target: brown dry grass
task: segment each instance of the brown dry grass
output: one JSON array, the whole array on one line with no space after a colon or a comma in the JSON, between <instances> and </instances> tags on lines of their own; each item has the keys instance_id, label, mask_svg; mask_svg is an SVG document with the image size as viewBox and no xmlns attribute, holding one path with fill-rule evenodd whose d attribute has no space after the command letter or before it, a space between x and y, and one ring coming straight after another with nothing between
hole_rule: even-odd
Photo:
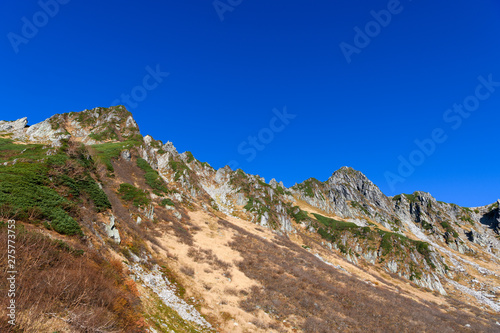
<instances>
[{"instance_id":1,"label":"brown dry grass","mask_svg":"<svg viewBox=\"0 0 500 333\"><path fill-rule=\"evenodd\" d=\"M114 261L108 262L100 255L92 252L81 255L60 242L55 241L38 233L28 232L19 229L16 241L16 268L18 272L16 281L17 329L26 332L43 332L56 327L64 327L63 331L86 332L110 332L115 331L144 332L144 322L141 314L141 305L133 282L126 280L121 270L121 262ZM3 226L0 230L0 260L2 267L6 267L7 229ZM6 333L13 328L7 323L6 310L7 297L1 297L0 330ZM1 271L0 290L7 290L7 282L4 269Z\"/></svg>"},{"instance_id":2,"label":"brown dry grass","mask_svg":"<svg viewBox=\"0 0 500 333\"><path fill-rule=\"evenodd\" d=\"M330 332L334 331L351 332L365 331L372 332L417 332L433 331L446 332L471 331L464 326L469 323L477 331L492 332L496 330L495 321L490 317L463 304L460 306L476 313L475 317L458 310L446 313L434 303L421 304L391 291L369 285L351 276L344 274L325 264L312 255L286 238L278 239L271 243L225 221L218 221L228 228L237 230L238 234L231 244L232 248L239 251L244 259L237 265L248 277L259 282L263 287L253 287L249 296L241 302L241 306L250 313L255 313L261 308L275 319L281 321L296 318L294 324L309 332Z\"/></svg>"}]
</instances>

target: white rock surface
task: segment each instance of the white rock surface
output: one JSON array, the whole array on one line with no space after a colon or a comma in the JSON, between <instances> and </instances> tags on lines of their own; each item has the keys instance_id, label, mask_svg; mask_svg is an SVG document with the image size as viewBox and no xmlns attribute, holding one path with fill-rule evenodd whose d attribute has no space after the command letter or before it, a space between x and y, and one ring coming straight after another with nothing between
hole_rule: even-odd
<instances>
[{"instance_id":1,"label":"white rock surface","mask_svg":"<svg viewBox=\"0 0 500 333\"><path fill-rule=\"evenodd\" d=\"M193 306L188 304L182 299L177 296L175 292L175 288L168 279L163 276L157 265L150 271L146 271L143 267L138 264L133 264L127 267L148 287L160 297L164 304L176 311L182 319L196 324L205 328L212 328L211 324L207 322Z\"/></svg>"}]
</instances>

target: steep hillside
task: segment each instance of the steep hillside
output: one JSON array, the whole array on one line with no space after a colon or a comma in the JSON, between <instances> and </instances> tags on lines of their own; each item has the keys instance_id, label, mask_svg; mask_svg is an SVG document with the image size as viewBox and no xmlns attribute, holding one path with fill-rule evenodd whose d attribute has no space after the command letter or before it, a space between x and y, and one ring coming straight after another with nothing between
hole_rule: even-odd
<instances>
[{"instance_id":1,"label":"steep hillside","mask_svg":"<svg viewBox=\"0 0 500 333\"><path fill-rule=\"evenodd\" d=\"M6 298L2 298L0 326L2 331L49 332L341 332L382 331L496 332L500 327L499 202L481 207L468 208L437 201L428 193L419 192L388 197L359 171L344 166L323 182L312 178L289 188L273 179L267 183L262 177L226 167L216 170L189 152L179 153L171 142L164 143L149 136L143 137L131 114L122 106L56 115L30 127L25 117L15 121L0 121L0 228L2 265L7 265L8 220L16 220L17 290L16 294L17 312L15 329L8 323ZM2 291L9 289L7 278L1 278Z\"/></svg>"}]
</instances>

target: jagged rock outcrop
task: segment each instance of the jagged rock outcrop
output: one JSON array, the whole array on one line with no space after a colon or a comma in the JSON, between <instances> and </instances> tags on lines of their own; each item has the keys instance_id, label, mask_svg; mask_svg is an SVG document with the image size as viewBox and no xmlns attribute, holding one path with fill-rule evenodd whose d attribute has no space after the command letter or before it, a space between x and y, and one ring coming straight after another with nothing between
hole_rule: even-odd
<instances>
[{"instance_id":1,"label":"jagged rock outcrop","mask_svg":"<svg viewBox=\"0 0 500 333\"><path fill-rule=\"evenodd\" d=\"M27 117L26 117L13 121L0 121L0 132L17 132L27 127L28 121Z\"/></svg>"},{"instance_id":2,"label":"jagged rock outcrop","mask_svg":"<svg viewBox=\"0 0 500 333\"><path fill-rule=\"evenodd\" d=\"M0 122L0 131L4 131L12 133L12 138L19 141L47 144L56 147L61 145L61 140L72 138L85 144L90 145L102 142L117 141L131 139L136 135L140 135L138 126L130 113L122 106L107 108L97 108L80 112L74 112L55 115L41 122L27 127L27 118L22 118L12 122L4 121Z\"/></svg>"},{"instance_id":3,"label":"jagged rock outcrop","mask_svg":"<svg viewBox=\"0 0 500 333\"><path fill-rule=\"evenodd\" d=\"M497 206L496 215L495 217L496 223L495 227L494 227L497 233L500 233L500 199L498 199L496 204Z\"/></svg>"},{"instance_id":4,"label":"jagged rock outcrop","mask_svg":"<svg viewBox=\"0 0 500 333\"><path fill-rule=\"evenodd\" d=\"M105 231L108 236L109 237L116 243L121 243L121 240L119 232L115 222L116 219L114 215L111 215L108 224L104 224Z\"/></svg>"},{"instance_id":5,"label":"jagged rock outcrop","mask_svg":"<svg viewBox=\"0 0 500 333\"><path fill-rule=\"evenodd\" d=\"M374 215L379 210L389 212L391 211L391 204L387 197L381 192L379 188L370 181L365 175L358 171L348 167L343 167L333 173L327 182L328 185L329 199L334 203L337 210L346 217L354 217L353 206L347 204L348 201L355 202L360 205L370 213Z\"/></svg>"},{"instance_id":6,"label":"jagged rock outcrop","mask_svg":"<svg viewBox=\"0 0 500 333\"><path fill-rule=\"evenodd\" d=\"M367 221L372 220L382 224L390 228L389 223L394 215L391 202L367 177L360 172L349 167L344 167L334 172L330 178L325 182L321 182L315 179L310 179L300 184L296 184L292 189L293 193L312 206L320 209L328 213L336 215L343 218L347 218L359 225L367 225Z\"/></svg>"},{"instance_id":7,"label":"jagged rock outcrop","mask_svg":"<svg viewBox=\"0 0 500 333\"><path fill-rule=\"evenodd\" d=\"M129 150L128 149L121 151L121 156L125 161L130 162L131 160L131 154Z\"/></svg>"}]
</instances>

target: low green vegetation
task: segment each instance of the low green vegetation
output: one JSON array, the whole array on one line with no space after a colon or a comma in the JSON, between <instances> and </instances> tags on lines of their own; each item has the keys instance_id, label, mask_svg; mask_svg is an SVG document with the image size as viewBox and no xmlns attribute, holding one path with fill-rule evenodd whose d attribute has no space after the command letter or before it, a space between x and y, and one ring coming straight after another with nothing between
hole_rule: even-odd
<instances>
[{"instance_id":1,"label":"low green vegetation","mask_svg":"<svg viewBox=\"0 0 500 333\"><path fill-rule=\"evenodd\" d=\"M314 187L320 185L321 183L320 181L314 178L310 178L303 182L294 186L297 189L303 192L306 196L310 197L314 197Z\"/></svg>"},{"instance_id":2,"label":"low green vegetation","mask_svg":"<svg viewBox=\"0 0 500 333\"><path fill-rule=\"evenodd\" d=\"M153 169L147 161L141 158L137 158L137 166L145 172L145 175L144 175L146 183L154 190L158 192L168 193L170 192L165 183L157 171Z\"/></svg>"},{"instance_id":3,"label":"low green vegetation","mask_svg":"<svg viewBox=\"0 0 500 333\"><path fill-rule=\"evenodd\" d=\"M215 169L207 162L201 162L201 165L204 167L208 167L212 169L213 170Z\"/></svg>"},{"instance_id":4,"label":"low green vegetation","mask_svg":"<svg viewBox=\"0 0 500 333\"><path fill-rule=\"evenodd\" d=\"M61 124L60 125L59 117L62 115L57 114L55 115L49 119L49 122L51 126L52 130L56 131L57 130L59 129Z\"/></svg>"},{"instance_id":5,"label":"low green vegetation","mask_svg":"<svg viewBox=\"0 0 500 333\"><path fill-rule=\"evenodd\" d=\"M285 194L285 190L279 185L277 185L275 190L280 194L283 195Z\"/></svg>"},{"instance_id":6,"label":"low green vegetation","mask_svg":"<svg viewBox=\"0 0 500 333\"><path fill-rule=\"evenodd\" d=\"M118 192L122 199L126 201L131 202L134 206L139 207L147 206L151 201L148 192L140 189L130 184L126 183L121 183Z\"/></svg>"},{"instance_id":7,"label":"low green vegetation","mask_svg":"<svg viewBox=\"0 0 500 333\"><path fill-rule=\"evenodd\" d=\"M400 201L401 199L401 195L405 196L405 197L410 203L414 203L418 201L418 194L414 193L415 194L401 194L397 195L392 198L393 201Z\"/></svg>"},{"instance_id":8,"label":"low green vegetation","mask_svg":"<svg viewBox=\"0 0 500 333\"><path fill-rule=\"evenodd\" d=\"M187 163L191 163L195 159L193 155L190 151L186 151L186 154L188 158L187 159Z\"/></svg>"},{"instance_id":9,"label":"low green vegetation","mask_svg":"<svg viewBox=\"0 0 500 333\"><path fill-rule=\"evenodd\" d=\"M259 217L265 213L270 211L269 207L262 203L260 200L253 197L249 197L247 204L244 207L244 209L250 212L256 212Z\"/></svg>"},{"instance_id":10,"label":"low green vegetation","mask_svg":"<svg viewBox=\"0 0 500 333\"><path fill-rule=\"evenodd\" d=\"M394 247L393 242L394 242L392 234L387 232L383 232L379 234L381 234L382 238L381 237L380 247L382 250L382 255L384 256L388 254L393 251Z\"/></svg>"},{"instance_id":11,"label":"low green vegetation","mask_svg":"<svg viewBox=\"0 0 500 333\"><path fill-rule=\"evenodd\" d=\"M0 138L0 163L11 161L15 159L34 160L39 160L46 157L47 148L40 144L15 144L14 141L8 138Z\"/></svg>"},{"instance_id":12,"label":"low green vegetation","mask_svg":"<svg viewBox=\"0 0 500 333\"><path fill-rule=\"evenodd\" d=\"M466 215L463 215L459 217L461 221L467 222L472 225L475 225L475 223L470 216Z\"/></svg>"},{"instance_id":13,"label":"low green vegetation","mask_svg":"<svg viewBox=\"0 0 500 333\"><path fill-rule=\"evenodd\" d=\"M243 207L246 211L251 211L254 206L254 198L250 197L248 200L247 204Z\"/></svg>"},{"instance_id":14,"label":"low green vegetation","mask_svg":"<svg viewBox=\"0 0 500 333\"><path fill-rule=\"evenodd\" d=\"M135 140L136 139L122 142L105 143L101 144L92 145L91 147L95 153L96 159L105 165L111 176L114 171L112 160L118 158L121 152L126 149L130 149L141 144L141 141Z\"/></svg>"},{"instance_id":15,"label":"low green vegetation","mask_svg":"<svg viewBox=\"0 0 500 333\"><path fill-rule=\"evenodd\" d=\"M309 218L307 212L306 212L302 210L297 206L295 206L291 214L297 223L299 223L308 219ZM293 213L293 211L297 211L298 208L298 212L297 213Z\"/></svg>"},{"instance_id":16,"label":"low green vegetation","mask_svg":"<svg viewBox=\"0 0 500 333\"><path fill-rule=\"evenodd\" d=\"M188 171L189 169L185 163L181 161L171 161L170 160L169 165L174 172L174 180L177 181L178 181L185 171Z\"/></svg>"},{"instance_id":17,"label":"low green vegetation","mask_svg":"<svg viewBox=\"0 0 500 333\"><path fill-rule=\"evenodd\" d=\"M454 238L457 238L459 236L458 234L449 223L450 222L444 221L442 222L440 222L440 224L446 232L447 232L453 235Z\"/></svg>"},{"instance_id":18,"label":"low green vegetation","mask_svg":"<svg viewBox=\"0 0 500 333\"><path fill-rule=\"evenodd\" d=\"M236 188L239 188L238 192L242 192L243 193L247 196L249 196L252 190L249 184L249 181L247 175L241 169L237 169L236 171L231 174L230 182L229 183Z\"/></svg>"},{"instance_id":19,"label":"low green vegetation","mask_svg":"<svg viewBox=\"0 0 500 333\"><path fill-rule=\"evenodd\" d=\"M112 125L108 125L105 129L97 133L92 133L88 136L92 139L96 141L116 140L120 139L119 138L115 130Z\"/></svg>"},{"instance_id":20,"label":"low green vegetation","mask_svg":"<svg viewBox=\"0 0 500 333\"><path fill-rule=\"evenodd\" d=\"M317 214L313 213L313 214L318 221L325 226L331 229L336 230L344 230L350 228L358 228L358 227L355 223L341 221L330 218Z\"/></svg>"},{"instance_id":21,"label":"low green vegetation","mask_svg":"<svg viewBox=\"0 0 500 333\"><path fill-rule=\"evenodd\" d=\"M79 207L82 203L90 201L97 213L112 208L109 200L92 176L95 167L94 162L84 146L66 141L62 141L62 146L50 156L45 155L41 160L39 154L25 154L27 145L20 145L4 141L7 145L10 154L19 160L14 164L0 167L0 208L2 215L31 223L41 223L48 228L63 234L71 235L82 234L81 228L74 218L79 214ZM33 145L34 150L40 149L40 145Z\"/></svg>"},{"instance_id":22,"label":"low green vegetation","mask_svg":"<svg viewBox=\"0 0 500 333\"><path fill-rule=\"evenodd\" d=\"M162 206L175 206L175 203L171 200L172 199L166 198L162 200L161 203Z\"/></svg>"},{"instance_id":23,"label":"low green vegetation","mask_svg":"<svg viewBox=\"0 0 500 333\"><path fill-rule=\"evenodd\" d=\"M371 248L373 249L378 247L382 256L381 261L387 256L393 254L399 258L403 258L407 256L406 254L412 251L416 251L422 255L429 266L436 268L432 262L431 257L431 251L428 243L412 240L400 234L381 230L377 228L373 229L369 227L360 227L353 223L349 222L340 221L317 214L313 213L318 223L315 225L313 224L322 238L332 243L335 243L338 249L345 254L353 252L346 243L344 244L342 235L355 239L367 241Z\"/></svg>"},{"instance_id":24,"label":"low green vegetation","mask_svg":"<svg viewBox=\"0 0 500 333\"><path fill-rule=\"evenodd\" d=\"M431 230L433 229L433 225L424 220L421 220L421 224L423 229L426 230Z\"/></svg>"},{"instance_id":25,"label":"low green vegetation","mask_svg":"<svg viewBox=\"0 0 500 333\"><path fill-rule=\"evenodd\" d=\"M83 179L74 179L66 175L61 175L57 181L57 185L63 186L68 188L69 192L72 197L77 197L85 193L94 203L97 212L101 212L111 208L111 204L107 196L98 185L95 180L88 175Z\"/></svg>"}]
</instances>

